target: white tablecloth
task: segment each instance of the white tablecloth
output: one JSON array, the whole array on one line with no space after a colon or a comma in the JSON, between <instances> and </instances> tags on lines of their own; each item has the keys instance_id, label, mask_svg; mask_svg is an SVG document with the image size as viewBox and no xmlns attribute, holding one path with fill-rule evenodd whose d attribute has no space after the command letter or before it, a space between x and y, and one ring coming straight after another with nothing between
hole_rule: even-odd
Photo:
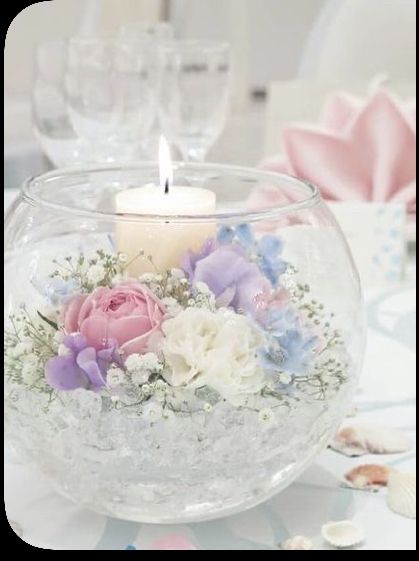
<instances>
[{"instance_id":1,"label":"white tablecloth","mask_svg":"<svg viewBox=\"0 0 419 561\"><path fill-rule=\"evenodd\" d=\"M381 457L369 456L358 459L344 457L327 449L297 482L269 501L249 511L216 521L176 526L155 526L114 519L82 509L56 494L47 480L35 471L17 463L6 452L5 459L5 502L8 519L27 543L41 548L62 550L147 549L160 537L175 534L185 536L201 550L266 550L277 549L279 543L289 536L304 535L314 540L316 549L329 549L321 537L321 525L331 520L353 519L365 527L367 538L358 549L373 550L414 550L416 546L416 522L393 513L386 507L386 489L376 494L344 488L341 484L344 472L361 463L386 463L404 471L415 471L416 456L413 450L405 454ZM415 303L416 293L413 285L404 285L388 289L370 291L367 295L367 311L369 328L367 354L356 405L358 406L357 423L364 421L399 428L415 441L416 429L415 404L415 330L416 320Z\"/></svg>"}]
</instances>

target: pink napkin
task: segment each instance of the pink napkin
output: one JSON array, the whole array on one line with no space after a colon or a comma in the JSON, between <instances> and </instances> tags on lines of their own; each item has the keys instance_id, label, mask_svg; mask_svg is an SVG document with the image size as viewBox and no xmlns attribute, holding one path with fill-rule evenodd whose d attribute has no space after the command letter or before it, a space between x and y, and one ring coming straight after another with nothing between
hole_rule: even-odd
<instances>
[{"instance_id":1,"label":"pink napkin","mask_svg":"<svg viewBox=\"0 0 419 561\"><path fill-rule=\"evenodd\" d=\"M384 90L380 90L369 98L366 102L346 94L334 94L328 100L321 116L320 126L290 126L283 130L284 155L267 160L262 164L263 168L290 174L309 181L318 186L326 199L342 201L388 201L405 203L409 213L416 214L416 102L401 103Z\"/></svg>"}]
</instances>

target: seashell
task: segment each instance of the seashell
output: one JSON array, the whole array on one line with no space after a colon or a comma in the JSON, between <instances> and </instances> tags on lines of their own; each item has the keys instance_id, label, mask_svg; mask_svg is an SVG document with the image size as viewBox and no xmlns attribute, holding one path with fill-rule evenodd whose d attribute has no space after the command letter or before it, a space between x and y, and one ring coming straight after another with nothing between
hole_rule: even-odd
<instances>
[{"instance_id":1,"label":"seashell","mask_svg":"<svg viewBox=\"0 0 419 561\"><path fill-rule=\"evenodd\" d=\"M391 510L398 514L409 518L416 519L416 473L405 473L395 472L390 475L388 483L388 487L387 504Z\"/></svg>"},{"instance_id":2,"label":"seashell","mask_svg":"<svg viewBox=\"0 0 419 561\"><path fill-rule=\"evenodd\" d=\"M313 550L314 547L312 541L307 538L303 536L296 536L289 539L284 542L280 546L282 550Z\"/></svg>"},{"instance_id":3,"label":"seashell","mask_svg":"<svg viewBox=\"0 0 419 561\"><path fill-rule=\"evenodd\" d=\"M322 526L322 535L325 541L334 547L339 548L347 548L354 547L362 543L365 539L365 533L362 527L352 521L346 520L344 521L330 522Z\"/></svg>"},{"instance_id":4,"label":"seashell","mask_svg":"<svg viewBox=\"0 0 419 561\"><path fill-rule=\"evenodd\" d=\"M385 465L371 464L364 464L366 465L361 465L354 468L345 474L345 479L350 483L353 488L360 489L365 489L375 487L386 486L390 475L392 473L392 469Z\"/></svg>"},{"instance_id":5,"label":"seashell","mask_svg":"<svg viewBox=\"0 0 419 561\"><path fill-rule=\"evenodd\" d=\"M375 425L349 425L341 428L329 446L334 450L350 457L356 457L368 454L390 454L406 452L410 449L411 445L409 439L399 431L391 428Z\"/></svg>"}]
</instances>

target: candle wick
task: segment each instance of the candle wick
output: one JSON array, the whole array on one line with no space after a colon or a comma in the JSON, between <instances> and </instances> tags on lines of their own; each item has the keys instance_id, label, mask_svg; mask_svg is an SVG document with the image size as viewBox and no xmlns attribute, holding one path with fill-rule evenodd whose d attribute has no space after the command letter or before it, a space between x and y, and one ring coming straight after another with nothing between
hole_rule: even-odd
<instances>
[{"instance_id":1,"label":"candle wick","mask_svg":"<svg viewBox=\"0 0 419 561\"><path fill-rule=\"evenodd\" d=\"M165 182L165 194L169 194L169 179L167 178Z\"/></svg>"}]
</instances>

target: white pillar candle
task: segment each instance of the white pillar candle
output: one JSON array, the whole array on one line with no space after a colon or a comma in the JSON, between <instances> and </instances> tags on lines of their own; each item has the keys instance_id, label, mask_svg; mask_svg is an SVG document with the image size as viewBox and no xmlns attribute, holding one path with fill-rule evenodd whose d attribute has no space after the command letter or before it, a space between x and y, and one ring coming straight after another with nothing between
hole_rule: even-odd
<instances>
[{"instance_id":1,"label":"white pillar candle","mask_svg":"<svg viewBox=\"0 0 419 561\"><path fill-rule=\"evenodd\" d=\"M215 214L216 206L216 196L212 191L201 188L171 185L172 168L167 143L163 138L160 144L160 186L152 185L129 189L118 193L115 200L116 212L121 214L142 215L138 221L118 221L116 229L116 239L118 251L127 255L129 263L128 274L135 277L147 272L163 272L168 269L180 267L182 258L188 250L198 251L206 240L215 235L215 222L196 222L186 219L182 221L181 216L198 216ZM179 221L161 220L147 220L147 215L154 216L178 217ZM144 257L138 257L140 252L144 252ZM146 257L151 256L152 264Z\"/></svg>"}]
</instances>

